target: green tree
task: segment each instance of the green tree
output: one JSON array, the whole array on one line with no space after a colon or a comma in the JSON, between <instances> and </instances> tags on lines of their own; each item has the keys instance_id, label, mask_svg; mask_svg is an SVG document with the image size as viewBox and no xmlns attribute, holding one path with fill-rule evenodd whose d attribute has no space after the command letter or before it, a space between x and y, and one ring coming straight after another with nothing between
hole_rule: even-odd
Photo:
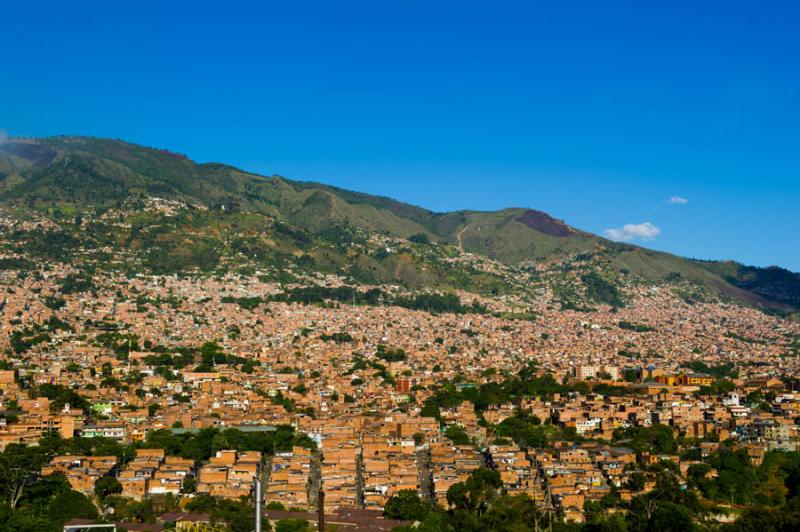
<instances>
[{"instance_id":1,"label":"green tree","mask_svg":"<svg viewBox=\"0 0 800 532\"><path fill-rule=\"evenodd\" d=\"M43 449L17 444L10 444L0 456L0 483L6 492L8 505L11 509L15 509L19 501L28 487L32 485L37 479L42 466L49 460Z\"/></svg>"},{"instance_id":2,"label":"green tree","mask_svg":"<svg viewBox=\"0 0 800 532\"><path fill-rule=\"evenodd\" d=\"M641 496L633 499L627 517L628 529L632 532L690 532L696 530L691 514L687 508L668 501L663 501L647 496Z\"/></svg>"},{"instance_id":3,"label":"green tree","mask_svg":"<svg viewBox=\"0 0 800 532\"><path fill-rule=\"evenodd\" d=\"M755 471L752 467L746 449L735 450L723 448L710 456L708 462L718 473L715 482L700 486L708 488L704 493L707 497L728 500L732 499L736 502L745 503L749 502L753 495L757 479Z\"/></svg>"},{"instance_id":4,"label":"green tree","mask_svg":"<svg viewBox=\"0 0 800 532\"><path fill-rule=\"evenodd\" d=\"M74 518L95 519L98 515L97 510L91 500L83 494L73 490L65 490L55 496L49 504L48 513L49 517L57 523L62 524L67 521Z\"/></svg>"},{"instance_id":5,"label":"green tree","mask_svg":"<svg viewBox=\"0 0 800 532\"><path fill-rule=\"evenodd\" d=\"M482 530L503 531L530 530L532 523L537 521L544 526L545 520L545 515L538 511L532 499L525 494L512 496L507 495L498 497L478 521Z\"/></svg>"},{"instance_id":6,"label":"green tree","mask_svg":"<svg viewBox=\"0 0 800 532\"><path fill-rule=\"evenodd\" d=\"M192 477L187 477L183 479L182 487L183 493L192 494L196 492L197 480Z\"/></svg>"},{"instance_id":7,"label":"green tree","mask_svg":"<svg viewBox=\"0 0 800 532\"><path fill-rule=\"evenodd\" d=\"M186 506L188 510L195 512L210 512L215 506L215 499L211 496L205 493L201 493L192 498Z\"/></svg>"},{"instance_id":8,"label":"green tree","mask_svg":"<svg viewBox=\"0 0 800 532\"><path fill-rule=\"evenodd\" d=\"M759 505L746 508L734 524L729 530L733 532L795 532L800 529L800 498L792 498L787 506L778 508Z\"/></svg>"},{"instance_id":9,"label":"green tree","mask_svg":"<svg viewBox=\"0 0 800 532\"><path fill-rule=\"evenodd\" d=\"M421 499L418 493L414 490L408 490L401 490L391 496L384 506L384 515L392 519L398 519L416 521L422 521L428 512L428 507Z\"/></svg>"},{"instance_id":10,"label":"green tree","mask_svg":"<svg viewBox=\"0 0 800 532\"><path fill-rule=\"evenodd\" d=\"M281 519L276 525L275 532L310 532L313 530L306 519L295 518Z\"/></svg>"},{"instance_id":11,"label":"green tree","mask_svg":"<svg viewBox=\"0 0 800 532\"><path fill-rule=\"evenodd\" d=\"M646 476L640 472L633 472L628 478L625 483L625 487L630 490L635 492L639 492L644 490L647 480Z\"/></svg>"},{"instance_id":12,"label":"green tree","mask_svg":"<svg viewBox=\"0 0 800 532\"><path fill-rule=\"evenodd\" d=\"M488 509L490 504L500 495L503 485L498 472L483 468L479 468L471 473L466 482L455 484L449 488L446 495L448 503L457 509L465 510L480 516Z\"/></svg>"},{"instance_id":13,"label":"green tree","mask_svg":"<svg viewBox=\"0 0 800 532\"><path fill-rule=\"evenodd\" d=\"M452 441L456 445L470 445L470 439L467 433L461 426L451 425L446 428L444 435Z\"/></svg>"},{"instance_id":14,"label":"green tree","mask_svg":"<svg viewBox=\"0 0 800 532\"><path fill-rule=\"evenodd\" d=\"M585 523L581 530L584 532L628 532L628 524L623 515L618 513L609 515L601 514L594 514L591 519Z\"/></svg>"},{"instance_id":15,"label":"green tree","mask_svg":"<svg viewBox=\"0 0 800 532\"><path fill-rule=\"evenodd\" d=\"M278 501L271 501L264 507L268 510L272 510L285 511L286 509L285 505Z\"/></svg>"},{"instance_id":16,"label":"green tree","mask_svg":"<svg viewBox=\"0 0 800 532\"><path fill-rule=\"evenodd\" d=\"M675 439L672 428L668 426L658 424L650 427L635 426L622 429L616 429L613 434L613 439L615 443L623 443L627 446L640 453L647 452L674 454L678 452L678 445Z\"/></svg>"},{"instance_id":17,"label":"green tree","mask_svg":"<svg viewBox=\"0 0 800 532\"><path fill-rule=\"evenodd\" d=\"M106 499L109 496L118 494L122 492L122 485L115 477L107 476L97 480L94 490L95 494L102 500Z\"/></svg>"}]
</instances>

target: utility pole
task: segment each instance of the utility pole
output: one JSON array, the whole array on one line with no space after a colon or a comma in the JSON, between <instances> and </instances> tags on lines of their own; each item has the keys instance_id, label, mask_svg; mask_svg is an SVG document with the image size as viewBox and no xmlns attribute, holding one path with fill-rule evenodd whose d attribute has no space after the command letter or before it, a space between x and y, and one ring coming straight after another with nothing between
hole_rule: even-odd
<instances>
[{"instance_id":1,"label":"utility pole","mask_svg":"<svg viewBox=\"0 0 800 532\"><path fill-rule=\"evenodd\" d=\"M257 474L254 478L254 495L255 517L254 521L255 525L254 532L262 532L262 490L261 481Z\"/></svg>"},{"instance_id":2,"label":"utility pole","mask_svg":"<svg viewBox=\"0 0 800 532\"><path fill-rule=\"evenodd\" d=\"M325 518L324 513L325 509L324 502L324 491L320 487L318 494L318 532L325 532Z\"/></svg>"},{"instance_id":3,"label":"utility pole","mask_svg":"<svg viewBox=\"0 0 800 532\"><path fill-rule=\"evenodd\" d=\"M534 510L533 514L534 520L534 532L540 532L539 525L538 512L539 510L537 506L536 497L536 482L538 479L538 466L537 464L535 471L532 482L533 494L533 500Z\"/></svg>"}]
</instances>

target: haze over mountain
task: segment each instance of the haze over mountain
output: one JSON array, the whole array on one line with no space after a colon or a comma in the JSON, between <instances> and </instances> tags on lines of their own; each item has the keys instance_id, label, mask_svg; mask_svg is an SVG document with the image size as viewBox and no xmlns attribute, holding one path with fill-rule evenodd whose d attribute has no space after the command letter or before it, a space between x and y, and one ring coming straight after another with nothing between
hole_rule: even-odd
<instances>
[{"instance_id":1,"label":"haze over mountain","mask_svg":"<svg viewBox=\"0 0 800 532\"><path fill-rule=\"evenodd\" d=\"M131 208L130 201L154 198L179 202L196 211L181 228L202 240L214 234L215 241L204 241L208 252L219 256L222 242L246 233L256 239L274 231L275 222L294 239L293 248L280 248L275 238L256 253L310 256L314 267L353 270L353 264L363 261L356 269L376 282L398 281L414 288L453 287L441 274L433 274L420 262L377 256L350 258L345 252L334 254L302 239L328 238L332 229L359 232L363 235L381 235L484 256L512 267L544 261L592 260L613 277L632 276L653 282L691 281L721 295L748 304L784 310L800 308L800 275L780 268L752 268L732 262L697 261L610 240L577 229L541 211L516 207L493 212L461 211L438 213L387 198L349 191L318 183L292 181L279 176L264 177L219 163L198 164L180 154L114 140L79 137L56 137L41 139L9 139L0 145L0 206L19 217L34 213L58 220L95 215L123 206ZM139 234L94 241L97 246L105 244L148 247ZM202 266L191 255L179 267ZM166 254L184 252L174 243L164 248ZM228 223L233 212L241 218ZM161 244L170 239L162 234Z\"/></svg>"}]
</instances>

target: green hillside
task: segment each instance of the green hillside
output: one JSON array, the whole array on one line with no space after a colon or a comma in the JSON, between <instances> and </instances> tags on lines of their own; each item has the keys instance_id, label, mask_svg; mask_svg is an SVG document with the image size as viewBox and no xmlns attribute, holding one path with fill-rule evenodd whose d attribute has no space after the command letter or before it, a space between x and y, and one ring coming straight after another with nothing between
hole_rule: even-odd
<instances>
[{"instance_id":1,"label":"green hillside","mask_svg":"<svg viewBox=\"0 0 800 532\"><path fill-rule=\"evenodd\" d=\"M780 269L759 270L732 263L698 262L630 245L619 244L576 229L539 211L517 207L494 212L463 211L438 213L387 198L354 192L316 183L292 181L278 176L264 177L218 163L198 164L180 154L114 140L79 137L55 137L43 139L12 139L0 146L0 205L20 218L36 213L60 220L79 220L63 244L55 243L63 255L69 255L71 237L75 248L114 246L142 254L144 264L154 270L211 269L233 257L249 257L279 269L302 266L304 270L347 274L363 282L399 282L410 287L463 288L471 291L509 289L509 280L470 268L453 268L442 260L464 251L474 253L516 268L540 261L575 261L601 269L610 280L631 275L652 282L690 282L720 295L749 304L783 309L800 308L800 276ZM143 208L152 197L186 205L174 216ZM397 239L412 239L390 253L373 244L377 235ZM117 223L110 223L108 212L117 212ZM18 246L27 242L23 235L18 235ZM42 242L28 242L34 251Z\"/></svg>"}]
</instances>

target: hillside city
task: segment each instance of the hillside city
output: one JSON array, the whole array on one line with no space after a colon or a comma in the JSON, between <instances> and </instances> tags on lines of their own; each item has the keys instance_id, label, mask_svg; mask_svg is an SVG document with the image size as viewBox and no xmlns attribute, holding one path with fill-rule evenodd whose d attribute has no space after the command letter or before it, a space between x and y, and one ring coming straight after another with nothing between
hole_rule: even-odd
<instances>
[{"instance_id":1,"label":"hillside city","mask_svg":"<svg viewBox=\"0 0 800 532\"><path fill-rule=\"evenodd\" d=\"M558 273L558 282L543 284L522 299L512 294L428 293L406 304L411 293L401 286L363 284L332 273L300 274L281 282L259 271L181 274L126 273L55 262L35 266L17 254L2 257L0 361L0 475L5 481L11 513L30 504L41 490L58 494L38 526L34 517L19 529L108 522L126 530L253 530L254 483L261 482L265 524L280 530L315 529L322 520L328 530L663 530L744 526L755 504L784 504L797 494L800 405L800 322L722 298L691 298L680 285L632 281L619 289L620 304L592 303L591 308L562 304L559 285L581 284L580 275L555 261L534 268L537 280ZM521 274L477 255L461 252L453 261L500 276ZM45 221L16 222L8 218L5 233L47 230ZM375 236L378 246L397 246L399 241ZM675 526L653 527L658 518Z\"/></svg>"},{"instance_id":2,"label":"hillside city","mask_svg":"<svg viewBox=\"0 0 800 532\"><path fill-rule=\"evenodd\" d=\"M339 1L42 1L0 3L4 56L0 65L0 532L800 532L800 1L755 2Z\"/></svg>"}]
</instances>

